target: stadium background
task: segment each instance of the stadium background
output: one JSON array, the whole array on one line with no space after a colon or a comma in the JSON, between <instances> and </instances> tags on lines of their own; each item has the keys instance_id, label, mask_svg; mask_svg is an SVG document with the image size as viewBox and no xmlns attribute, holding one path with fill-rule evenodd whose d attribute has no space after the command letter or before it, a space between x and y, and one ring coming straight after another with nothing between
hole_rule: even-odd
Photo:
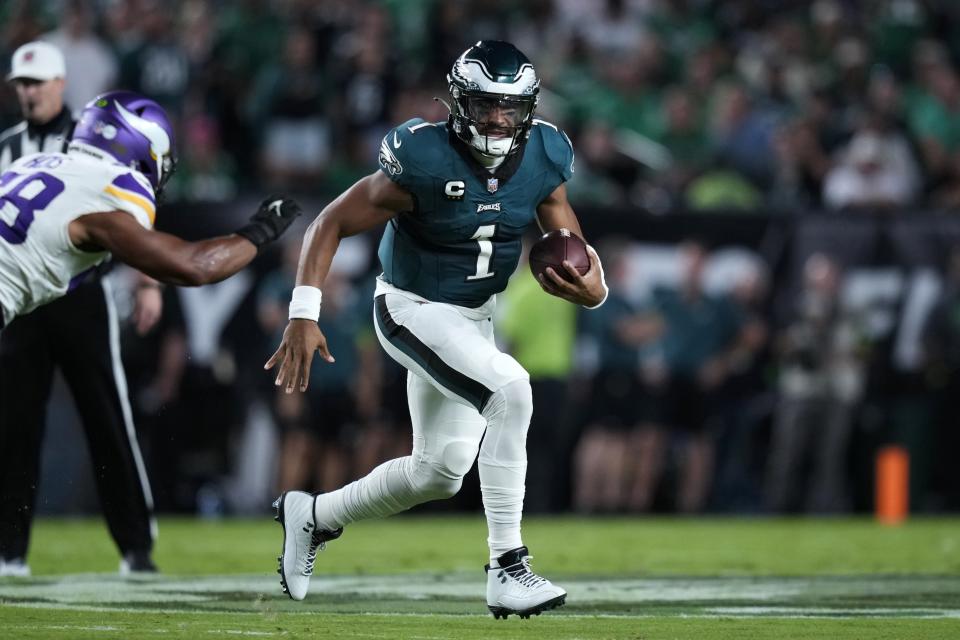
<instances>
[{"instance_id":1,"label":"stadium background","mask_svg":"<svg viewBox=\"0 0 960 640\"><path fill-rule=\"evenodd\" d=\"M602 504L578 493L574 467L600 414L590 398L609 349L611 314L574 318L578 331L533 328L555 336L549 353L571 356L526 363L558 402L539 401L531 441L530 507L537 511L849 512L873 508L873 456L886 443L902 444L911 454L911 506L917 513L960 510L960 475L952 458L960 439L954 397L960 378L960 228L953 211L960 202L960 7L946 0L854 2L668 1L289 2L32 2L9 0L0 7L0 52L5 62L18 45L40 36L58 43L68 56L68 100L74 110L101 90L120 87L142 91L161 102L177 121L180 165L157 226L192 238L231 230L263 195L276 189L295 193L311 212L375 166L378 141L391 126L414 116L442 120L446 70L456 55L477 38L508 38L530 56L544 80L539 116L563 126L578 152L569 194L591 242L623 257L616 278L640 337L623 350L635 365L639 418L663 438L664 477L648 498ZM276 248L240 277L201 291L167 289L165 320L145 339L126 331L124 352L142 445L159 509L207 515L264 512L276 488L279 408L262 365L276 343L278 300L284 299L284 248ZM384 383L358 389L360 413L341 433L347 475L406 445L397 373L370 342L367 309L377 236L349 243L337 267L342 313L344 366L314 380L320 388L338 389L354 370ZM686 364L671 360L669 338L641 327L674 318L665 303L680 286L691 238L707 246L704 282L727 325L714 348L725 356L700 415L659 416L663 373ZM61 387L51 411L39 508L46 513L93 512L97 508L69 400ZM832 435L820 419L800 421L812 441L782 445L779 455L806 454L786 476L771 461L785 408L811 398L843 415ZM812 330L799 321L806 290L834 274L841 311L829 316L831 341L800 347L792 336ZM600 451L626 450L624 478L635 477L647 430L618 429L592 441ZM709 461L703 496L684 497L682 473L695 440ZM839 456L839 475L818 500L816 464L823 456ZM5 85L0 92L0 125L19 121L13 90ZM479 492L469 484L455 501L426 509L478 508ZM544 295L521 312L564 322ZM716 328L707 318L684 316L677 326ZM503 327L524 324L510 321L510 292L504 299ZM815 446L840 432L834 447Z\"/></svg>"}]
</instances>

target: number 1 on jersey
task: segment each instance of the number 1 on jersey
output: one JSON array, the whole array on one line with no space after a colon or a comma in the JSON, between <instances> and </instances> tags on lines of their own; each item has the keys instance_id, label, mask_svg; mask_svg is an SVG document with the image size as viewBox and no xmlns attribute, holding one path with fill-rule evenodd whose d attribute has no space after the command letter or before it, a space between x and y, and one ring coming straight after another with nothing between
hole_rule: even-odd
<instances>
[{"instance_id":1,"label":"number 1 on jersey","mask_svg":"<svg viewBox=\"0 0 960 640\"><path fill-rule=\"evenodd\" d=\"M496 229L496 224L481 225L470 239L478 241L479 247L479 254L477 258L477 269L475 274L467 277L467 281L471 281L485 279L496 275L489 271L491 258L493 253L493 244L490 239L495 235Z\"/></svg>"}]
</instances>

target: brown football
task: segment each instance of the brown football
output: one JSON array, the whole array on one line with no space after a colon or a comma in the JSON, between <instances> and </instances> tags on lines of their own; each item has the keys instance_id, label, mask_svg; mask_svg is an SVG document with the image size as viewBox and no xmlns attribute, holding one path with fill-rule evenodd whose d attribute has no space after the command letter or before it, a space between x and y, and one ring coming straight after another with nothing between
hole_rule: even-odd
<instances>
[{"instance_id":1,"label":"brown football","mask_svg":"<svg viewBox=\"0 0 960 640\"><path fill-rule=\"evenodd\" d=\"M570 280L570 276L563 264L564 260L570 261L580 274L584 274L589 270L590 262L585 243L581 238L566 229L559 229L544 234L531 248L529 258L529 265L534 276L538 278L541 273L549 280L545 272L546 267L552 267L555 272L565 279Z\"/></svg>"}]
</instances>

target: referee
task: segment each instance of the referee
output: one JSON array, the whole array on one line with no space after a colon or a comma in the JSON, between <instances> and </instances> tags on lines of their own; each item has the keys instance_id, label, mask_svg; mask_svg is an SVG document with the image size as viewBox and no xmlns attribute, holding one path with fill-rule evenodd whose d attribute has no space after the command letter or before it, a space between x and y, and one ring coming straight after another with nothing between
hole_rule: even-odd
<instances>
[{"instance_id":1,"label":"referee","mask_svg":"<svg viewBox=\"0 0 960 640\"><path fill-rule=\"evenodd\" d=\"M120 573L157 571L150 557L156 530L151 493L132 421L125 378L119 351L119 327L108 281L95 274L61 298L13 321L0 333L0 576L28 576L30 572L26 559L35 503L47 403L55 368L59 368L70 389L83 424L97 484L99 497L111 534L121 552ZM65 66L63 54L51 44L36 41L15 50L7 80L13 82L25 121L0 134L0 174L21 156L41 152L64 152L76 123L64 104ZM160 294L153 281L138 290L139 330L146 331L160 315Z\"/></svg>"}]
</instances>

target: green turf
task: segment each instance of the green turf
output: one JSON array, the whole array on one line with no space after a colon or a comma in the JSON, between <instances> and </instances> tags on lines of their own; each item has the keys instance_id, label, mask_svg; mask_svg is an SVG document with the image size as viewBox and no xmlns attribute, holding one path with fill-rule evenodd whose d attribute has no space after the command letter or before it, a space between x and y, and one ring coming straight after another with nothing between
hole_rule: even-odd
<instances>
[{"instance_id":1,"label":"green turf","mask_svg":"<svg viewBox=\"0 0 960 640\"><path fill-rule=\"evenodd\" d=\"M513 638L618 638L651 640L689 638L827 638L841 640L876 638L960 638L960 519L917 519L897 529L881 527L867 519L805 520L762 519L530 518L523 533L535 556L534 566L570 590L568 606L529 620L494 621L486 612L483 599L484 523L482 517L402 517L353 525L320 556L310 596L303 603L293 602L280 594L274 563L281 539L280 527L269 519L202 522L184 519L162 519L155 557L163 575L125 580L116 575L117 554L100 520L38 521L30 555L33 579L0 579L0 638L132 638L275 637L464 639Z\"/></svg>"},{"instance_id":2,"label":"green turf","mask_svg":"<svg viewBox=\"0 0 960 640\"><path fill-rule=\"evenodd\" d=\"M192 640L211 637L336 638L443 640L479 640L548 638L554 640L606 639L659 640L690 638L717 640L794 639L799 640L903 640L913 638L928 640L956 640L960 626L956 621L936 620L918 622L903 620L737 619L721 618L705 620L678 618L654 618L544 617L528 620L494 621L490 618L461 616L268 614L216 617L204 614L158 613L112 613L107 620L100 612L61 612L53 622L49 610L21 609L5 629L25 640L55 638L72 640L114 638L130 639L153 638Z\"/></svg>"},{"instance_id":3,"label":"green turf","mask_svg":"<svg viewBox=\"0 0 960 640\"><path fill-rule=\"evenodd\" d=\"M960 574L960 519L916 519L901 527L882 527L867 519L714 519L566 518L526 518L523 536L541 566L569 574L628 575L781 575L888 573ZM323 560L324 571L339 574L421 571L477 570L486 560L485 523L482 517L412 517L408 516L355 524L347 529L343 538L330 546ZM280 543L280 527L268 517L255 520L198 521L190 519L162 519L155 556L163 572L182 574L254 573L270 569ZM36 575L115 570L118 558L100 520L42 520L36 525L29 561ZM584 549L590 550L588 563L583 556Z\"/></svg>"}]
</instances>

